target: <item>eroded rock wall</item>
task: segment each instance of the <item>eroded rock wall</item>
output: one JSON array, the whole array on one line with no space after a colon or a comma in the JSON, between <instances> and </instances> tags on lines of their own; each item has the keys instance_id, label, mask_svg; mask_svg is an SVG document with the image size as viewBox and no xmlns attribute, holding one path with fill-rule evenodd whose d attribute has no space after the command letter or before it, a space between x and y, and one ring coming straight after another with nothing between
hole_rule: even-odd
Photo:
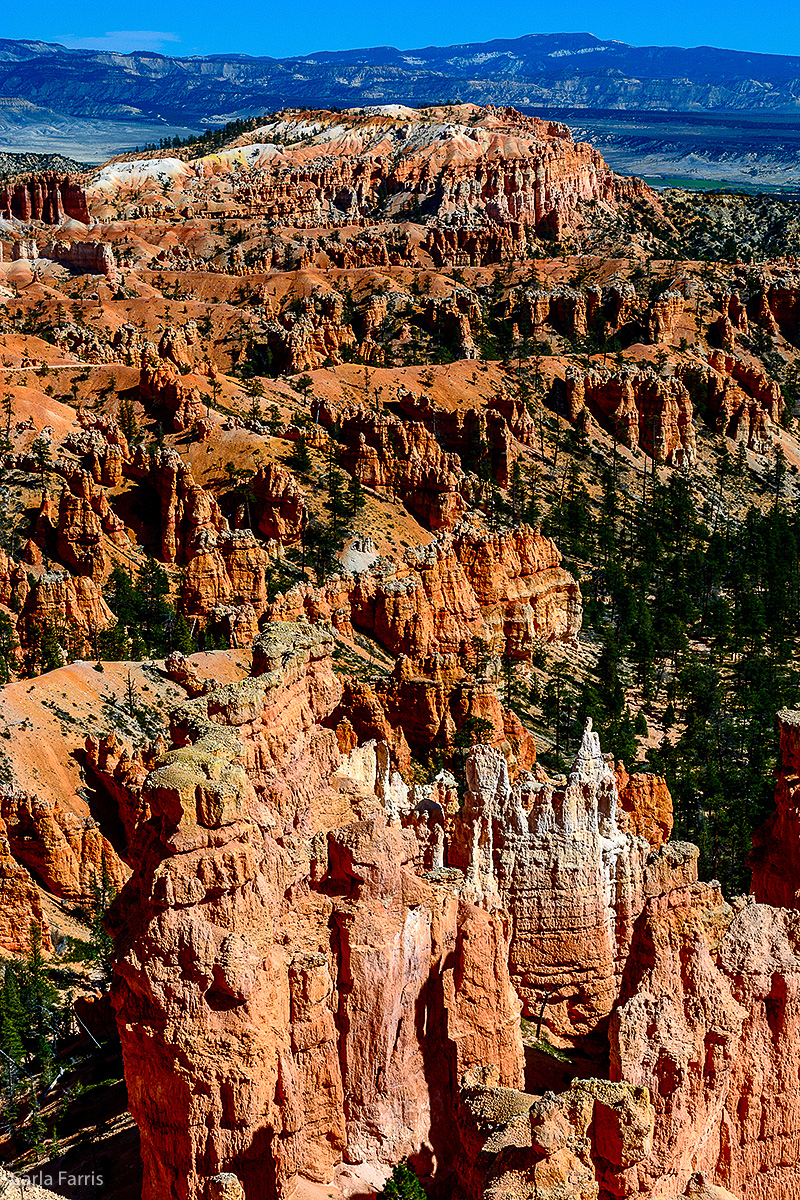
<instances>
[{"instance_id":1,"label":"eroded rock wall","mask_svg":"<svg viewBox=\"0 0 800 1200\"><path fill-rule=\"evenodd\" d=\"M338 702L341 686L330 665L330 643L311 627L276 624L255 643L253 677L188 703L175 715L174 734L181 747L168 753L143 782L151 817L141 825L133 851L137 868L113 915L120 953L114 991L133 1112L141 1129L146 1197L210 1197L212 1176L230 1170L243 1182L248 1200L288 1195L297 1176L328 1182L338 1161L390 1163L423 1147L447 1159L457 1148L451 1113L460 1074L487 1059L498 1064L502 1083L518 1087L523 1079L517 1003L507 972L507 929L502 916L477 909L458 895L449 876L421 878L412 869L414 834L388 820L376 790L375 750L369 746L342 755L334 732L320 723Z\"/></svg>"},{"instance_id":2,"label":"eroded rock wall","mask_svg":"<svg viewBox=\"0 0 800 1200\"><path fill-rule=\"evenodd\" d=\"M571 420L576 424L587 412L609 428L626 446L642 449L657 461L677 465L694 463L696 456L696 445L692 405L686 386L677 377L660 375L648 367L626 367L614 372L601 367L586 373L571 368L566 375L567 398Z\"/></svg>"},{"instance_id":3,"label":"eroded rock wall","mask_svg":"<svg viewBox=\"0 0 800 1200\"><path fill-rule=\"evenodd\" d=\"M798 799L800 795L800 712L783 708L777 715L781 761L776 787L775 812L755 835L753 851L751 857L753 893L759 902L792 909L800 908L800 818L798 814Z\"/></svg>"},{"instance_id":4,"label":"eroded rock wall","mask_svg":"<svg viewBox=\"0 0 800 1200\"><path fill-rule=\"evenodd\" d=\"M552 540L526 524L498 533L484 533L464 522L451 533L440 534L427 545L408 549L401 564L382 560L357 575L332 577L321 588L299 585L278 598L269 611L271 619L329 619L336 628L350 637L356 627L370 632L392 655L404 655L428 674L434 657L451 654L469 662L474 658L473 639L477 636L489 641L498 655L508 648L513 657L525 660L539 641L568 640L577 633L583 612L579 585L561 566L561 556Z\"/></svg>"},{"instance_id":5,"label":"eroded rock wall","mask_svg":"<svg viewBox=\"0 0 800 1200\"><path fill-rule=\"evenodd\" d=\"M121 762L113 747L93 747L121 791L142 798L130 804L134 872L111 916L119 952L114 989L132 1108L142 1134L146 1197L210 1200L220 1172L240 1180L247 1200L289 1195L297 1178L329 1183L341 1164L381 1166L415 1154L461 1200L513 1196L522 1200L590 1200L613 1196L756 1200L800 1194L800 1113L795 1104L800 953L798 912L742 899L728 905L716 884L697 881L697 848L669 841L672 808L663 781L613 768L589 725L567 780L520 768L513 783L502 751L483 745L469 751L463 805L447 775L409 790L391 764L388 745L364 737L389 731L367 688L344 687L332 668L330 639L319 626L271 622L255 642L252 675L239 683L200 691L172 714L173 748L151 765ZM544 1096L526 1090L520 1013L542 1021L543 1038L577 1056L562 1085ZM791 778L797 748L792 714L785 714L784 774ZM480 573L483 600L491 600L490 576Z\"/></svg>"},{"instance_id":6,"label":"eroded rock wall","mask_svg":"<svg viewBox=\"0 0 800 1200\"><path fill-rule=\"evenodd\" d=\"M59 176L52 172L46 173L7 183L0 191L0 218L9 219L15 218L23 222L40 221L48 225L59 225L69 216L88 225L91 220L85 191L82 183L69 176Z\"/></svg>"}]
</instances>

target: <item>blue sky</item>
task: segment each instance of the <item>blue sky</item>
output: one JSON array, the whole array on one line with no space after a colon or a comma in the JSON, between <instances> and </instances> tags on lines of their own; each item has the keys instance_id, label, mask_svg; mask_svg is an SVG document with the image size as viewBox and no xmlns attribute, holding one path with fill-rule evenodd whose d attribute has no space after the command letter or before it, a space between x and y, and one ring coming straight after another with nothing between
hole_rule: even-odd
<instances>
[{"instance_id":1,"label":"blue sky","mask_svg":"<svg viewBox=\"0 0 800 1200\"><path fill-rule=\"evenodd\" d=\"M560 5L523 2L498 8L484 0L464 0L456 6L428 0L386 3L335 4L327 0L307 0L301 5L281 1L219 0L129 0L124 9L125 23L136 28L117 30L122 7L104 0L86 0L79 6L38 5L31 8L7 4L0 25L1 37L42 39L71 45L113 50L148 49L176 55L228 52L278 56L373 45L393 45L403 48L484 40L541 32L583 31L640 45L708 45L775 53L800 54L800 7L795 0L766 0L755 6L751 0L729 0L723 5L684 0L655 4L644 0L568 0Z\"/></svg>"}]
</instances>

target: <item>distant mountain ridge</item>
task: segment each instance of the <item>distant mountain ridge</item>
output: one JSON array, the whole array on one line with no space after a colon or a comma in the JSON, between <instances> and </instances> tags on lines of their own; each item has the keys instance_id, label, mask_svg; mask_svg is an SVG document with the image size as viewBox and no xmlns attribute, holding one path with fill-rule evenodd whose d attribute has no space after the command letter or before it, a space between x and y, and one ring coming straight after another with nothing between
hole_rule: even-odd
<instances>
[{"instance_id":1,"label":"distant mountain ridge","mask_svg":"<svg viewBox=\"0 0 800 1200\"><path fill-rule=\"evenodd\" d=\"M41 109L80 118L208 124L241 114L275 110L284 106L356 106L400 102L414 105L468 100L480 103L619 110L800 113L800 57L761 54L706 47L638 47L581 34L537 34L482 43L403 50L386 47L321 52L283 59L232 54L175 58L145 50L126 54L67 48L50 42L0 40L0 100L18 96Z\"/></svg>"}]
</instances>

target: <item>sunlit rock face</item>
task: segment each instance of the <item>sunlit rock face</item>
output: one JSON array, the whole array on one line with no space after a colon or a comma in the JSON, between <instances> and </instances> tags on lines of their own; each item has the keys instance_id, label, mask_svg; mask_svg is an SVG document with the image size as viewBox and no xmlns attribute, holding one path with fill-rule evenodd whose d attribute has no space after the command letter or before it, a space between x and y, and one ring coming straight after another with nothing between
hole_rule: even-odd
<instances>
[{"instance_id":1,"label":"sunlit rock face","mask_svg":"<svg viewBox=\"0 0 800 1200\"><path fill-rule=\"evenodd\" d=\"M329 1183L345 1168L382 1170L410 1154L462 1200L511 1195L531 1198L623 1196L766 1200L770 1171L791 1197L800 1179L794 1150L799 1123L788 1082L800 1069L796 1017L800 960L795 912L754 903L725 904L717 885L697 882L697 849L665 840L672 820L663 781L629 776L606 757L590 724L566 780L520 768L512 782L502 750L479 744L468 752L462 803L452 776L409 789L392 766L388 745L359 738L342 708L348 697L331 665L331 636L303 621L270 622L254 643L252 675L239 683L203 690L173 713L173 747L146 773L115 770L116 787L141 796L131 852L135 872L111 914L119 954L113 991L133 1112L142 1133L146 1197L212 1197L226 1173L252 1198L290 1195L298 1179ZM537 1090L537 1067L525 1054L549 1044L567 1052L558 1084Z\"/></svg>"}]
</instances>

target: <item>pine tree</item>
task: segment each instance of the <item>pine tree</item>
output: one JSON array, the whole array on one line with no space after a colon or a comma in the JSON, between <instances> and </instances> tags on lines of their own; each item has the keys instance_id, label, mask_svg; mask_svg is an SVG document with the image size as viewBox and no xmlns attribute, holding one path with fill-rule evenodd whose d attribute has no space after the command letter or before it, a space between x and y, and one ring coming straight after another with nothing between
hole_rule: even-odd
<instances>
[{"instance_id":1,"label":"pine tree","mask_svg":"<svg viewBox=\"0 0 800 1200\"><path fill-rule=\"evenodd\" d=\"M173 648L184 654L190 654L194 652L196 648L192 635L185 617L182 613L179 613L175 620L172 636Z\"/></svg>"},{"instance_id":2,"label":"pine tree","mask_svg":"<svg viewBox=\"0 0 800 1200\"><path fill-rule=\"evenodd\" d=\"M31 948L20 972L20 998L25 1012L28 1047L32 1052L33 1061L48 1084L51 1077L54 1053L55 1028L58 1004L58 994L49 979L41 947L41 932L37 923L31 923L30 932Z\"/></svg>"},{"instance_id":3,"label":"pine tree","mask_svg":"<svg viewBox=\"0 0 800 1200\"><path fill-rule=\"evenodd\" d=\"M25 1054L22 1034L25 1024L25 1014L20 999L16 976L11 964L6 964L2 990L0 994L0 1045L6 1055L17 1063L21 1063Z\"/></svg>"},{"instance_id":4,"label":"pine tree","mask_svg":"<svg viewBox=\"0 0 800 1200\"><path fill-rule=\"evenodd\" d=\"M517 524L521 521L526 508L527 498L527 490L523 476L521 463L519 457L513 462L511 484L509 491L509 497L511 508L511 514L513 525Z\"/></svg>"},{"instance_id":5,"label":"pine tree","mask_svg":"<svg viewBox=\"0 0 800 1200\"><path fill-rule=\"evenodd\" d=\"M134 583L130 575L123 567L118 564L112 570L105 592L105 597L118 619L121 626L135 625L137 618L137 606Z\"/></svg>"},{"instance_id":6,"label":"pine tree","mask_svg":"<svg viewBox=\"0 0 800 1200\"><path fill-rule=\"evenodd\" d=\"M129 640L125 626L118 620L117 624L99 634L100 657L110 661L119 661L128 656Z\"/></svg>"},{"instance_id":7,"label":"pine tree","mask_svg":"<svg viewBox=\"0 0 800 1200\"><path fill-rule=\"evenodd\" d=\"M14 628L10 619L6 614L0 612L0 685L9 682L15 663L14 658L14 651L16 643Z\"/></svg>"},{"instance_id":8,"label":"pine tree","mask_svg":"<svg viewBox=\"0 0 800 1200\"><path fill-rule=\"evenodd\" d=\"M5 427L2 446L2 450L5 454L12 449L11 434L11 428L13 417L13 398L11 392L4 392L2 402L2 413L4 420Z\"/></svg>"},{"instance_id":9,"label":"pine tree","mask_svg":"<svg viewBox=\"0 0 800 1200\"><path fill-rule=\"evenodd\" d=\"M413 1170L406 1160L396 1165L386 1183L384 1190L379 1193L379 1200L426 1200L426 1194Z\"/></svg>"},{"instance_id":10,"label":"pine tree","mask_svg":"<svg viewBox=\"0 0 800 1200\"><path fill-rule=\"evenodd\" d=\"M305 436L301 435L294 444L286 459L287 465L294 471L301 475L308 475L312 468L313 462L307 443Z\"/></svg>"},{"instance_id":11,"label":"pine tree","mask_svg":"<svg viewBox=\"0 0 800 1200\"><path fill-rule=\"evenodd\" d=\"M786 475L787 467L786 457L781 447L778 447L775 453L775 458L773 474L774 500L774 505L776 509L779 507L784 481Z\"/></svg>"},{"instance_id":12,"label":"pine tree","mask_svg":"<svg viewBox=\"0 0 800 1200\"><path fill-rule=\"evenodd\" d=\"M128 669L125 688L126 704L129 716L135 718L136 703L138 696L131 671Z\"/></svg>"},{"instance_id":13,"label":"pine tree","mask_svg":"<svg viewBox=\"0 0 800 1200\"><path fill-rule=\"evenodd\" d=\"M34 1095L33 1100L33 1105L26 1132L31 1148L38 1158L44 1154L46 1131L46 1125L39 1106L38 1098Z\"/></svg>"},{"instance_id":14,"label":"pine tree","mask_svg":"<svg viewBox=\"0 0 800 1200\"><path fill-rule=\"evenodd\" d=\"M540 526L542 517L541 511L536 499L535 493L532 491L528 500L525 511L525 521L533 527Z\"/></svg>"},{"instance_id":15,"label":"pine tree","mask_svg":"<svg viewBox=\"0 0 800 1200\"><path fill-rule=\"evenodd\" d=\"M133 400L125 396L121 396L118 411L118 423L127 440L131 445L140 439L140 433Z\"/></svg>"},{"instance_id":16,"label":"pine tree","mask_svg":"<svg viewBox=\"0 0 800 1200\"><path fill-rule=\"evenodd\" d=\"M260 421L262 418L261 399L265 393L263 385L258 378L253 377L247 380L244 386L244 389L250 400L247 415L248 420L252 422Z\"/></svg>"},{"instance_id":17,"label":"pine tree","mask_svg":"<svg viewBox=\"0 0 800 1200\"><path fill-rule=\"evenodd\" d=\"M125 658L138 659L155 648L163 650L170 638L174 639L177 626L173 608L167 602L169 580L164 568L149 556L139 573L138 581L134 582L128 572L120 565L115 566L106 586L105 597L117 619L117 625L99 636L103 654L113 662Z\"/></svg>"},{"instance_id":18,"label":"pine tree","mask_svg":"<svg viewBox=\"0 0 800 1200\"><path fill-rule=\"evenodd\" d=\"M101 857L101 871L100 878L95 877L92 887L91 922L91 934L90 943L93 961L99 966L104 981L109 982L112 973L114 945L113 939L105 927L105 915L116 894L108 870L105 851Z\"/></svg>"},{"instance_id":19,"label":"pine tree","mask_svg":"<svg viewBox=\"0 0 800 1200\"><path fill-rule=\"evenodd\" d=\"M315 530L315 549L314 553L317 578L319 584L323 583L328 573L333 568L335 551L341 546L341 540L335 531L335 524L332 519L327 525L317 526Z\"/></svg>"},{"instance_id":20,"label":"pine tree","mask_svg":"<svg viewBox=\"0 0 800 1200\"><path fill-rule=\"evenodd\" d=\"M611 738L611 750L617 760L629 764L635 761L637 753L637 745L633 719L630 711L627 707Z\"/></svg>"},{"instance_id":21,"label":"pine tree","mask_svg":"<svg viewBox=\"0 0 800 1200\"><path fill-rule=\"evenodd\" d=\"M31 626L28 633L29 648L26 654L26 667L30 673L43 673L61 667L64 662L63 656L54 625L52 621L45 621Z\"/></svg>"},{"instance_id":22,"label":"pine tree","mask_svg":"<svg viewBox=\"0 0 800 1200\"><path fill-rule=\"evenodd\" d=\"M497 531L501 522L501 500L499 490L493 483L489 483L484 487L483 498L483 507L486 514L487 520L490 530Z\"/></svg>"},{"instance_id":23,"label":"pine tree","mask_svg":"<svg viewBox=\"0 0 800 1200\"><path fill-rule=\"evenodd\" d=\"M41 477L42 488L45 487L46 474L52 469L53 462L52 445L49 439L45 437L39 436L34 441L31 447L31 451L38 470L40 471Z\"/></svg>"},{"instance_id":24,"label":"pine tree","mask_svg":"<svg viewBox=\"0 0 800 1200\"><path fill-rule=\"evenodd\" d=\"M511 708L518 703L521 693L517 666L507 647L501 659L502 666L503 702L506 708Z\"/></svg>"},{"instance_id":25,"label":"pine tree","mask_svg":"<svg viewBox=\"0 0 800 1200\"><path fill-rule=\"evenodd\" d=\"M356 475L352 476L347 489L347 505L351 517L355 517L366 506L366 498L363 487L359 478Z\"/></svg>"},{"instance_id":26,"label":"pine tree","mask_svg":"<svg viewBox=\"0 0 800 1200\"><path fill-rule=\"evenodd\" d=\"M294 385L307 401L313 393L314 385L312 378L307 374L303 374L296 380Z\"/></svg>"},{"instance_id":27,"label":"pine tree","mask_svg":"<svg viewBox=\"0 0 800 1200\"><path fill-rule=\"evenodd\" d=\"M169 593L169 578L163 567L149 554L139 573L137 584L139 617L144 638L148 650L163 648L165 640L165 623L172 610L166 599Z\"/></svg>"},{"instance_id":28,"label":"pine tree","mask_svg":"<svg viewBox=\"0 0 800 1200\"><path fill-rule=\"evenodd\" d=\"M330 530L332 540L337 548L344 535L345 518L347 513L344 496L344 484L342 474L337 468L332 466L328 474L328 499L326 506L331 515Z\"/></svg>"},{"instance_id":29,"label":"pine tree","mask_svg":"<svg viewBox=\"0 0 800 1200\"><path fill-rule=\"evenodd\" d=\"M737 479L741 480L746 476L748 464L747 455L747 449L744 441L739 441L735 457L733 461L732 473Z\"/></svg>"},{"instance_id":30,"label":"pine tree","mask_svg":"<svg viewBox=\"0 0 800 1200\"><path fill-rule=\"evenodd\" d=\"M282 560L278 558L271 561L267 569L266 577L267 593L267 599L270 604L275 600L277 596L290 588L295 581L295 577L287 568Z\"/></svg>"}]
</instances>

